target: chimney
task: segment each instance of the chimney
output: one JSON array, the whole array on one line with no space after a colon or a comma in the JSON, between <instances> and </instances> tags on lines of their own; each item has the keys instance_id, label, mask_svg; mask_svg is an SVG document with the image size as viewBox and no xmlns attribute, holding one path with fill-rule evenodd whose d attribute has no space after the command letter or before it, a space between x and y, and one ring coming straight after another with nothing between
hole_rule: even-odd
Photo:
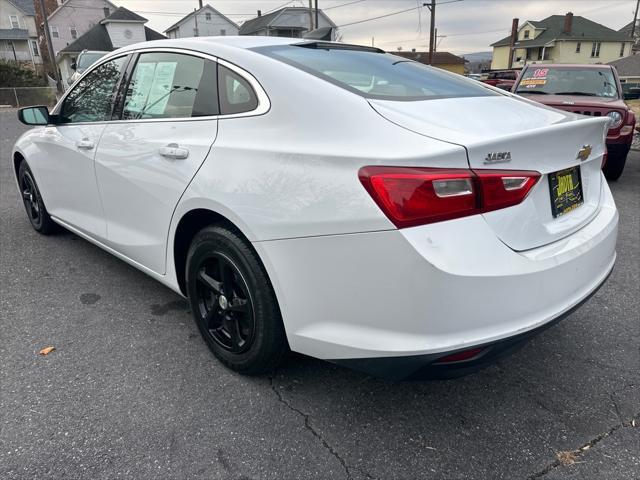
<instances>
[{"instance_id":1,"label":"chimney","mask_svg":"<svg viewBox=\"0 0 640 480\"><path fill-rule=\"evenodd\" d=\"M104 17L106 18L110 16L110 9L108 7L104 7L103 10Z\"/></svg>"},{"instance_id":2,"label":"chimney","mask_svg":"<svg viewBox=\"0 0 640 480\"><path fill-rule=\"evenodd\" d=\"M262 14L261 10L257 10L257 16L260 17L262 16Z\"/></svg>"},{"instance_id":3,"label":"chimney","mask_svg":"<svg viewBox=\"0 0 640 480\"><path fill-rule=\"evenodd\" d=\"M572 22L573 14L572 12L568 12L565 16L564 22L563 33L570 34L571 34L572 28Z\"/></svg>"},{"instance_id":4,"label":"chimney","mask_svg":"<svg viewBox=\"0 0 640 480\"><path fill-rule=\"evenodd\" d=\"M203 1L201 0L199 0L199 8L202 9L203 7Z\"/></svg>"}]
</instances>

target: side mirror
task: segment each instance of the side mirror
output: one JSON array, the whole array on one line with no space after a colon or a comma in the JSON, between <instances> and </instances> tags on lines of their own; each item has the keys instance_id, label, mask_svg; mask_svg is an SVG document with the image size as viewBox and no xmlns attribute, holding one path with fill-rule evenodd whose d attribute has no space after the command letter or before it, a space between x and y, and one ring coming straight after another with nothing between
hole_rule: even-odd
<instances>
[{"instance_id":1,"label":"side mirror","mask_svg":"<svg viewBox=\"0 0 640 480\"><path fill-rule=\"evenodd\" d=\"M31 107L21 108L18 112L18 118L21 123L28 125L46 125L50 123L50 117L47 106L37 106Z\"/></svg>"},{"instance_id":2,"label":"side mirror","mask_svg":"<svg viewBox=\"0 0 640 480\"><path fill-rule=\"evenodd\" d=\"M76 69L77 71L77 63L75 62L73 62L70 66L71 69L75 71Z\"/></svg>"}]
</instances>

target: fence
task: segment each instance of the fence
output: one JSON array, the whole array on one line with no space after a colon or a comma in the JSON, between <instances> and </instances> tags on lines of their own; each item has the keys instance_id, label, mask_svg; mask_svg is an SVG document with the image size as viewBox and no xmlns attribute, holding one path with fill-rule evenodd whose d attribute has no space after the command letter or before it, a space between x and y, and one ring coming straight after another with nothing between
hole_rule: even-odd
<instances>
[{"instance_id":1,"label":"fence","mask_svg":"<svg viewBox=\"0 0 640 480\"><path fill-rule=\"evenodd\" d=\"M39 105L54 106L57 100L56 91L56 87L17 87L13 88L0 88L0 106L21 107L35 105Z\"/></svg>"}]
</instances>

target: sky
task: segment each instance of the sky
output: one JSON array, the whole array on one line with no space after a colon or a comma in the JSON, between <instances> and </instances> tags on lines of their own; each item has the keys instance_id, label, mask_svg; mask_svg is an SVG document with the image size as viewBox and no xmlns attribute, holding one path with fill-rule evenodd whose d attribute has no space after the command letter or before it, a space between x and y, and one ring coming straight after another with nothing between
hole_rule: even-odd
<instances>
[{"instance_id":1,"label":"sky","mask_svg":"<svg viewBox=\"0 0 640 480\"><path fill-rule=\"evenodd\" d=\"M525 20L540 20L550 15L572 12L616 30L632 21L637 0L437 0L436 21L439 36L437 50L461 54L491 50L490 44L508 35L512 18L518 17L521 25ZM419 7L424 1L414 0L319 0L319 6L339 26L343 41L347 43L374 45L389 51L416 49L420 51L427 50L427 40L430 18L428 9ZM117 6L123 6L140 14L149 20L147 26L161 32L198 6L198 0L112 0ZM256 16L258 8L265 13L285 5L298 6L309 5L307 0L203 0L239 24ZM413 10L386 17L354 24L347 24L413 8Z\"/></svg>"}]
</instances>

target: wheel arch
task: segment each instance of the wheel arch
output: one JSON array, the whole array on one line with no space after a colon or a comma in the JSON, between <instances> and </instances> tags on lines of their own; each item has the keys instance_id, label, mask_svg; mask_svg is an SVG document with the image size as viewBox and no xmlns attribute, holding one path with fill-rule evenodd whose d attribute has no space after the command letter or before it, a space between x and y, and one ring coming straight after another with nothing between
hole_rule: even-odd
<instances>
[{"instance_id":1,"label":"wheel arch","mask_svg":"<svg viewBox=\"0 0 640 480\"><path fill-rule=\"evenodd\" d=\"M20 152L16 151L13 155L13 160L14 172L16 180L17 181L19 181L19 172L20 166L23 161L25 161L25 158Z\"/></svg>"},{"instance_id":2,"label":"wheel arch","mask_svg":"<svg viewBox=\"0 0 640 480\"><path fill-rule=\"evenodd\" d=\"M220 225L230 229L245 239L254 250L250 240L250 235L248 235L233 221L226 216L210 208L197 207L189 210L182 214L176 226L173 238L173 260L176 278L180 291L183 295L187 296L185 274L188 251L192 241L196 234L205 227L213 225ZM261 261L260 255L256 252Z\"/></svg>"}]
</instances>

